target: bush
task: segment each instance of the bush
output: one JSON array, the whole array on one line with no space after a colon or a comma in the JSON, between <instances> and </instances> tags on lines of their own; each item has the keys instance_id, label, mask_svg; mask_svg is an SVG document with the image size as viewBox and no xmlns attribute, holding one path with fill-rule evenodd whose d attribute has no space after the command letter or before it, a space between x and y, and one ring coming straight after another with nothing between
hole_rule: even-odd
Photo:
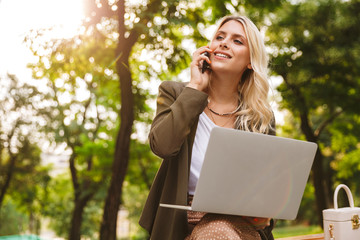
<instances>
[{"instance_id":1,"label":"bush","mask_svg":"<svg viewBox=\"0 0 360 240\"><path fill-rule=\"evenodd\" d=\"M22 213L18 211L17 210L15 206L12 202L13 201L5 201L0 210L0 236L19 234L24 232L24 230L28 223L28 217Z\"/></svg>"}]
</instances>

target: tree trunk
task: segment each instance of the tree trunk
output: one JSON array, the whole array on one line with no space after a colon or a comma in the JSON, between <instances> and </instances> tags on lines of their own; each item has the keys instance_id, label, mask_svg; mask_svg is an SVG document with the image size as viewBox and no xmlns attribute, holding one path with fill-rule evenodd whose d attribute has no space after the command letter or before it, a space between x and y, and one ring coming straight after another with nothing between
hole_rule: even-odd
<instances>
[{"instance_id":1,"label":"tree trunk","mask_svg":"<svg viewBox=\"0 0 360 240\"><path fill-rule=\"evenodd\" d=\"M318 224L323 228L322 219L322 210L327 208L327 205L325 192L323 168L323 156L320 149L318 147L315 157L312 168L312 175L313 184L315 189L316 205L316 212L318 219ZM307 106L306 101L299 88L295 85L287 81L286 74L282 74L283 78L287 86L291 89L301 106L298 110L299 110L299 115L301 123L300 126L302 132L305 136L307 141L318 143L318 138L314 131L310 125L309 114L309 109Z\"/></svg>"},{"instance_id":2,"label":"tree trunk","mask_svg":"<svg viewBox=\"0 0 360 240\"><path fill-rule=\"evenodd\" d=\"M312 167L313 177L312 179L315 190L316 202L317 209L318 225L322 227L323 227L322 210L327 208L327 204L325 196L325 188L324 184L323 167L322 168L323 161L323 157L319 149L318 149L315 156L314 162Z\"/></svg>"},{"instance_id":3,"label":"tree trunk","mask_svg":"<svg viewBox=\"0 0 360 240\"><path fill-rule=\"evenodd\" d=\"M80 240L81 236L81 228L83 215L84 209L87 203L90 199L92 197L88 196L85 198L75 200L75 205L72 216L70 229L69 236L69 240Z\"/></svg>"},{"instance_id":4,"label":"tree trunk","mask_svg":"<svg viewBox=\"0 0 360 240\"><path fill-rule=\"evenodd\" d=\"M69 236L69 240L80 240L81 236L81 228L83 216L84 209L88 202L93 196L95 194L96 190L90 186L90 180L86 179L83 182L83 184L80 184L78 179L77 170L75 164L76 154L71 154L69 161L69 166L71 174L74 193L74 201L75 205L72 214ZM88 170L91 171L91 161L88 161ZM75 151L73 147L73 152Z\"/></svg>"},{"instance_id":5,"label":"tree trunk","mask_svg":"<svg viewBox=\"0 0 360 240\"><path fill-rule=\"evenodd\" d=\"M10 156L10 160L8 169L6 173L5 182L3 186L1 186L0 193L0 209L1 211L2 204L7 190L10 184L11 179L13 174L16 160L16 158L15 156L11 154Z\"/></svg>"},{"instance_id":6,"label":"tree trunk","mask_svg":"<svg viewBox=\"0 0 360 240\"><path fill-rule=\"evenodd\" d=\"M118 47L115 55L120 57L116 63L117 74L119 75L121 99L120 122L120 128L117 135L116 144L112 169L113 169L110 184L105 202L103 217L100 229L100 240L116 240L116 233L117 217L120 206L122 188L128 166L129 156L130 139L134 118L134 98L132 90L132 78L128 59L132 48L138 37L137 31L133 30L128 38L125 38L126 28L124 23L125 5L124 0L120 0L117 4L118 8L118 22L119 32Z\"/></svg>"},{"instance_id":7,"label":"tree trunk","mask_svg":"<svg viewBox=\"0 0 360 240\"><path fill-rule=\"evenodd\" d=\"M118 209L119 211L123 183L127 170L129 158L129 154L130 138L132 130L133 120L133 102L132 83L131 75L128 68L124 67L128 65L126 60L123 62L119 62L118 67L118 72L120 77L121 89L121 110L120 114L121 118L121 125L117 137L115 153L113 163L113 170L110 185L108 191L104 209L103 219L100 232L100 240L116 240L116 228Z\"/></svg>"},{"instance_id":8,"label":"tree trunk","mask_svg":"<svg viewBox=\"0 0 360 240\"><path fill-rule=\"evenodd\" d=\"M328 207L332 207L333 203L332 198L333 188L332 190L333 182L332 178L333 180L334 171L330 166L330 162L328 163L329 167L326 170L325 177L326 187L325 191L326 190L325 194L326 196L326 203Z\"/></svg>"},{"instance_id":9,"label":"tree trunk","mask_svg":"<svg viewBox=\"0 0 360 240\"><path fill-rule=\"evenodd\" d=\"M312 168L313 178L312 176L313 184L315 189L316 205L317 212L316 212L318 219L318 225L323 227L322 214L322 210L327 208L324 182L323 165L323 155L318 147L315 157ZM310 126L308 116L307 109L300 114L301 124L301 129L307 140L311 142L318 143L318 138L314 134L314 132Z\"/></svg>"}]
</instances>

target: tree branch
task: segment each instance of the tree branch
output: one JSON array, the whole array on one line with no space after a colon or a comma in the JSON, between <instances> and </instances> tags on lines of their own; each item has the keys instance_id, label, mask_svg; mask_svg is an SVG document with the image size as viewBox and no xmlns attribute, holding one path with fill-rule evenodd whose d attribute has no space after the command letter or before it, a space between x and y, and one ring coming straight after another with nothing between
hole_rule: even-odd
<instances>
[{"instance_id":1,"label":"tree branch","mask_svg":"<svg viewBox=\"0 0 360 240\"><path fill-rule=\"evenodd\" d=\"M80 194L79 187L79 183L77 175L77 171L75 165L75 160L76 156L73 152L73 154L71 154L69 161L69 165L72 178L72 182L74 190L75 195L75 199L78 199Z\"/></svg>"},{"instance_id":2,"label":"tree branch","mask_svg":"<svg viewBox=\"0 0 360 240\"><path fill-rule=\"evenodd\" d=\"M324 129L340 115L345 111L342 109L337 111L336 111L327 119L319 125L319 127L315 130L314 134L316 137L320 137L319 136Z\"/></svg>"},{"instance_id":3,"label":"tree branch","mask_svg":"<svg viewBox=\"0 0 360 240\"><path fill-rule=\"evenodd\" d=\"M284 75L282 75L282 76L286 85L291 89L295 96L301 104L302 107L298 109L301 122L300 124L302 131L304 134L307 140L313 142L317 142L317 138L314 134L312 127L310 125L308 109L305 98L304 97L300 91L300 89L295 85L290 83L286 77L285 73Z\"/></svg>"}]
</instances>

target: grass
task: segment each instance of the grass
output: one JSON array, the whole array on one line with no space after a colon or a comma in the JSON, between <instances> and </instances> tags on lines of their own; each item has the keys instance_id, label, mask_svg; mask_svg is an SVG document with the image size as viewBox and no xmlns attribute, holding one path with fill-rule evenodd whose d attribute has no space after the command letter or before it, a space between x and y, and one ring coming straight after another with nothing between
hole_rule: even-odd
<instances>
[{"instance_id":1,"label":"grass","mask_svg":"<svg viewBox=\"0 0 360 240\"><path fill-rule=\"evenodd\" d=\"M323 231L321 227L319 226L297 225L296 226L276 227L272 230L275 239L278 238L282 238L294 236L306 235L311 234L315 234L322 233Z\"/></svg>"}]
</instances>

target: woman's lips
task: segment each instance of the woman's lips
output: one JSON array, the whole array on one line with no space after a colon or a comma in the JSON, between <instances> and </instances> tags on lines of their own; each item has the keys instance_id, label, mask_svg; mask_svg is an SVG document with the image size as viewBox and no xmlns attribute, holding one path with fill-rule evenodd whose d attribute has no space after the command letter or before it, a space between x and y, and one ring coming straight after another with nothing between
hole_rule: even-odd
<instances>
[{"instance_id":1,"label":"woman's lips","mask_svg":"<svg viewBox=\"0 0 360 240\"><path fill-rule=\"evenodd\" d=\"M214 56L221 59L229 59L232 57L230 55L224 52L216 52L215 51Z\"/></svg>"}]
</instances>

